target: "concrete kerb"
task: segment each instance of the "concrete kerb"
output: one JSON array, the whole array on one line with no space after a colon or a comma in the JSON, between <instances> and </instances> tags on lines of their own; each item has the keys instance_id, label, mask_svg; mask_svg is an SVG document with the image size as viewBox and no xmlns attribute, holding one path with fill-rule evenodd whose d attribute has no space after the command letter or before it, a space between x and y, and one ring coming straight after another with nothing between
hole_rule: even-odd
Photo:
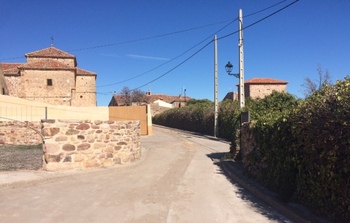
<instances>
[{"instance_id":1,"label":"concrete kerb","mask_svg":"<svg viewBox=\"0 0 350 223\"><path fill-rule=\"evenodd\" d=\"M276 199L268 192L264 193L254 185L249 183L249 182L243 174L238 170L231 165L230 164L231 161L221 161L220 164L227 175L230 177L246 190L258 198L263 201L282 214L294 222L302 223L306 223L315 222L310 220L306 219L295 212L289 208L284 204Z\"/></svg>"}]
</instances>

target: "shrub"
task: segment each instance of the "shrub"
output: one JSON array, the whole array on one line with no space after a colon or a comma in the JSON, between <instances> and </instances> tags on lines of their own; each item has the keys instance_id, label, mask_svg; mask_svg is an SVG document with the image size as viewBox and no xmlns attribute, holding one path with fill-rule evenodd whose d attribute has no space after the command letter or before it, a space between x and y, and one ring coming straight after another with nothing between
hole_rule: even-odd
<instances>
[{"instance_id":1,"label":"shrub","mask_svg":"<svg viewBox=\"0 0 350 223\"><path fill-rule=\"evenodd\" d=\"M282 200L287 200L294 194L296 182L297 166L294 157L295 152L293 147L289 147L294 139L291 135L291 128L292 124L289 120L289 116L298 104L298 102L295 97L287 93L273 92L272 94L262 99L251 100L247 100L247 109L251 111L251 116L254 121L252 128L255 140L257 145L247 157L249 165L247 168L248 173L253 176L258 180L271 189L277 192Z\"/></svg>"},{"instance_id":2,"label":"shrub","mask_svg":"<svg viewBox=\"0 0 350 223\"><path fill-rule=\"evenodd\" d=\"M171 109L157 115L153 119L154 123L170 127L206 134L213 134L214 129L213 125L214 115L213 106L213 102L206 100L200 100L190 99L185 107Z\"/></svg>"},{"instance_id":3,"label":"shrub","mask_svg":"<svg viewBox=\"0 0 350 223\"><path fill-rule=\"evenodd\" d=\"M298 138L297 145L300 159L297 189L297 196L302 202L323 213L337 220L350 221L350 120L349 116L350 112L350 78L346 76L345 80L336 82L334 86L325 86L308 97L297 112L294 119L295 125L293 129L293 135Z\"/></svg>"}]
</instances>

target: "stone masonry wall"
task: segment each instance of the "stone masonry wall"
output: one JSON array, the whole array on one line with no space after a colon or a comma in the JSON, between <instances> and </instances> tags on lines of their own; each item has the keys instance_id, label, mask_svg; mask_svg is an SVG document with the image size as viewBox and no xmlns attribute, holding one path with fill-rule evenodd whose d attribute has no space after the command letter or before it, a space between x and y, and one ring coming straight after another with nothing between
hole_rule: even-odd
<instances>
[{"instance_id":1,"label":"stone masonry wall","mask_svg":"<svg viewBox=\"0 0 350 223\"><path fill-rule=\"evenodd\" d=\"M241 127L241 141L240 150L244 167L247 167L249 164L247 159L246 159L248 154L255 148L257 147L252 130L251 131L250 124L252 123L243 123Z\"/></svg>"},{"instance_id":2,"label":"stone masonry wall","mask_svg":"<svg viewBox=\"0 0 350 223\"><path fill-rule=\"evenodd\" d=\"M12 121L0 121L0 146L3 145L37 145L42 143L42 138L40 134L41 132L41 123L39 122L30 122L24 121L26 122Z\"/></svg>"},{"instance_id":3,"label":"stone masonry wall","mask_svg":"<svg viewBox=\"0 0 350 223\"><path fill-rule=\"evenodd\" d=\"M43 147L44 153L43 169L51 171L73 169L81 169L97 167L106 167L128 163L140 158L141 154L140 138L141 134L140 125L140 121L93 121L87 120L83 121L71 120L42 120L42 133L45 138L45 143Z\"/></svg>"},{"instance_id":4,"label":"stone masonry wall","mask_svg":"<svg viewBox=\"0 0 350 223\"><path fill-rule=\"evenodd\" d=\"M72 102L72 106L96 106L96 89L95 82L96 84L95 76L77 76L76 79L76 88L74 100Z\"/></svg>"},{"instance_id":5,"label":"stone masonry wall","mask_svg":"<svg viewBox=\"0 0 350 223\"><path fill-rule=\"evenodd\" d=\"M75 86L75 72L73 68L69 70L25 70L21 72L21 85L19 86L21 90L21 94L19 94L19 97L35 101L44 102L57 105L64 105L69 106L72 92L72 90ZM52 79L52 86L47 86L47 79Z\"/></svg>"},{"instance_id":6,"label":"stone masonry wall","mask_svg":"<svg viewBox=\"0 0 350 223\"><path fill-rule=\"evenodd\" d=\"M245 96L250 97L254 99L257 98L263 98L268 95L270 95L273 91L282 92L286 92L286 85L284 84L272 84L256 85L250 84L249 87L249 95L247 95Z\"/></svg>"}]
</instances>

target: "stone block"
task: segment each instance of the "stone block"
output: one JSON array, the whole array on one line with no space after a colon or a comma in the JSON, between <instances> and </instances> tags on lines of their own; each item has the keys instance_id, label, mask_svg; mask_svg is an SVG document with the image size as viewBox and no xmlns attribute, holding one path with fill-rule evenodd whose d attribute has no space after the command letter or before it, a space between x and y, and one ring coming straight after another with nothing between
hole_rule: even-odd
<instances>
[{"instance_id":1,"label":"stone block","mask_svg":"<svg viewBox=\"0 0 350 223\"><path fill-rule=\"evenodd\" d=\"M59 133L60 131L60 129L55 127L51 127L53 128L43 128L42 131L42 135L45 136L49 136L51 137Z\"/></svg>"},{"instance_id":2,"label":"stone block","mask_svg":"<svg viewBox=\"0 0 350 223\"><path fill-rule=\"evenodd\" d=\"M50 154L54 154L58 152L59 150L60 152L60 148L59 144L53 143L47 143L43 144L44 149L43 147L44 152Z\"/></svg>"},{"instance_id":3,"label":"stone block","mask_svg":"<svg viewBox=\"0 0 350 223\"><path fill-rule=\"evenodd\" d=\"M66 144L62 146L62 150L67 151L74 151L75 150L75 146L71 144Z\"/></svg>"},{"instance_id":4,"label":"stone block","mask_svg":"<svg viewBox=\"0 0 350 223\"><path fill-rule=\"evenodd\" d=\"M90 125L85 123L83 123L81 124L76 127L76 129L81 130L85 130L90 129Z\"/></svg>"},{"instance_id":5,"label":"stone block","mask_svg":"<svg viewBox=\"0 0 350 223\"><path fill-rule=\"evenodd\" d=\"M55 162L60 162L63 157L63 153L61 153L57 155L46 154L44 155L44 159L46 163Z\"/></svg>"},{"instance_id":6,"label":"stone block","mask_svg":"<svg viewBox=\"0 0 350 223\"><path fill-rule=\"evenodd\" d=\"M95 160L89 160L83 163L84 168L90 168L101 167L101 164L99 163Z\"/></svg>"},{"instance_id":7,"label":"stone block","mask_svg":"<svg viewBox=\"0 0 350 223\"><path fill-rule=\"evenodd\" d=\"M68 135L74 135L79 134L79 131L74 129L71 129L67 130L65 134Z\"/></svg>"},{"instance_id":8,"label":"stone block","mask_svg":"<svg viewBox=\"0 0 350 223\"><path fill-rule=\"evenodd\" d=\"M64 162L72 162L72 160L71 156L66 156L63 161Z\"/></svg>"},{"instance_id":9,"label":"stone block","mask_svg":"<svg viewBox=\"0 0 350 223\"><path fill-rule=\"evenodd\" d=\"M77 154L75 155L73 160L75 161L73 162L80 162L84 161L86 156L82 154Z\"/></svg>"},{"instance_id":10,"label":"stone block","mask_svg":"<svg viewBox=\"0 0 350 223\"><path fill-rule=\"evenodd\" d=\"M121 164L121 158L119 157L114 157L113 160L114 163L117 164Z\"/></svg>"},{"instance_id":11,"label":"stone block","mask_svg":"<svg viewBox=\"0 0 350 223\"><path fill-rule=\"evenodd\" d=\"M92 146L88 143L85 143L78 145L77 149L78 151L90 149L89 148Z\"/></svg>"},{"instance_id":12,"label":"stone block","mask_svg":"<svg viewBox=\"0 0 350 223\"><path fill-rule=\"evenodd\" d=\"M66 136L59 136L55 138L55 141L58 142L67 141L68 137Z\"/></svg>"}]
</instances>

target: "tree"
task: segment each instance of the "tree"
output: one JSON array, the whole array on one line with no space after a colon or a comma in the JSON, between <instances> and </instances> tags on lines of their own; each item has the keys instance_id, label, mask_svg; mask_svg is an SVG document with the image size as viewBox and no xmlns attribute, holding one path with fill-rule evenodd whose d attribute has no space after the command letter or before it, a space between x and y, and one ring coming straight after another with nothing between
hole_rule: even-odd
<instances>
[{"instance_id":1,"label":"tree","mask_svg":"<svg viewBox=\"0 0 350 223\"><path fill-rule=\"evenodd\" d=\"M131 89L130 91L129 87L124 86L120 93L121 96L124 100L125 105L130 106L132 102L131 93Z\"/></svg>"},{"instance_id":2,"label":"tree","mask_svg":"<svg viewBox=\"0 0 350 223\"><path fill-rule=\"evenodd\" d=\"M332 85L331 81L331 77L329 72L327 69L325 73L324 74L320 64L318 64L317 73L318 71L318 78L313 80L309 77L306 77L303 84L302 85L304 88L304 92L305 96L309 96L310 95L316 91L320 89L325 85Z\"/></svg>"},{"instance_id":3,"label":"tree","mask_svg":"<svg viewBox=\"0 0 350 223\"><path fill-rule=\"evenodd\" d=\"M129 87L124 86L120 93L121 96L124 100L125 105L130 106L134 102L138 104L140 104L144 101L145 95L145 93L138 89L132 90L129 89Z\"/></svg>"},{"instance_id":4,"label":"tree","mask_svg":"<svg viewBox=\"0 0 350 223\"><path fill-rule=\"evenodd\" d=\"M132 102L134 102L138 104L139 106L143 101L144 103L145 97L145 92L142 91L138 89L134 90L132 92Z\"/></svg>"}]
</instances>

